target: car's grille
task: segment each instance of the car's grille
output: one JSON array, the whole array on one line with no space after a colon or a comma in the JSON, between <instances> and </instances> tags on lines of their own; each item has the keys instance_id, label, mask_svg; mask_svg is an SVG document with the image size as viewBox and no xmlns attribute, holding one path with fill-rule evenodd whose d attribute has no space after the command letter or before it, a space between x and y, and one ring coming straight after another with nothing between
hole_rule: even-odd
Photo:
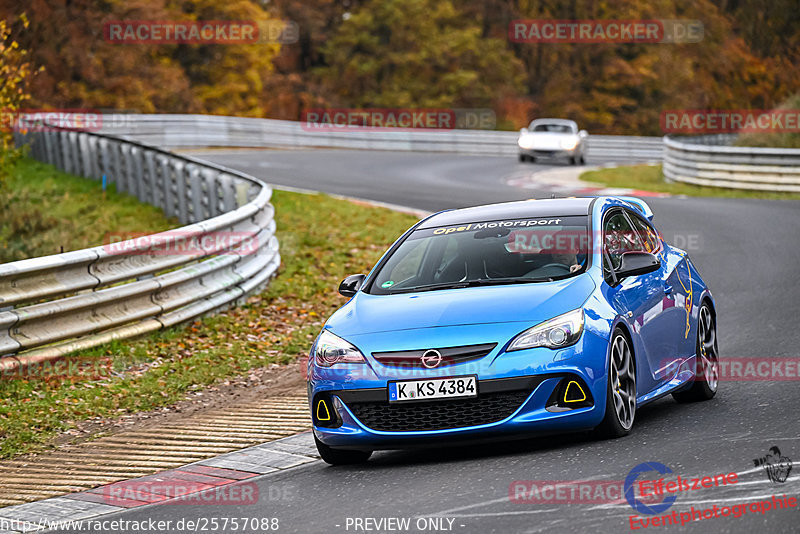
<instances>
[{"instance_id":1,"label":"car's grille","mask_svg":"<svg viewBox=\"0 0 800 534\"><path fill-rule=\"evenodd\" d=\"M403 351L377 352L372 353L373 357L380 363L384 365L396 367L425 368L422 362L423 356L433 350L438 353L441 357L437 364L429 367L443 367L481 358L487 355L496 347L496 343L429 349Z\"/></svg>"},{"instance_id":2,"label":"car's grille","mask_svg":"<svg viewBox=\"0 0 800 534\"><path fill-rule=\"evenodd\" d=\"M496 422L506 418L516 411L529 395L531 390L515 390L480 394L478 398L438 401L402 403L376 402L350 402L346 403L355 416L367 427L379 431L420 431L459 428Z\"/></svg>"}]
</instances>

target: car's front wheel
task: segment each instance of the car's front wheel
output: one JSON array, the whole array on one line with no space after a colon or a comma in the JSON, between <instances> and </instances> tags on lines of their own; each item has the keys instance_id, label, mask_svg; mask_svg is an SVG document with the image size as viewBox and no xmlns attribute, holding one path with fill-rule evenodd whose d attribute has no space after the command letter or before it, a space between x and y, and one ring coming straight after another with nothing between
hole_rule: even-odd
<instances>
[{"instance_id":1,"label":"car's front wheel","mask_svg":"<svg viewBox=\"0 0 800 534\"><path fill-rule=\"evenodd\" d=\"M322 443L315 435L314 437L317 449L322 459L327 463L333 465L347 465L363 463L367 461L371 455L372 451L336 449Z\"/></svg>"},{"instance_id":2,"label":"car's front wheel","mask_svg":"<svg viewBox=\"0 0 800 534\"><path fill-rule=\"evenodd\" d=\"M696 347L696 361L695 376L689 388L672 394L677 402L690 402L708 400L715 396L719 381L719 370L718 347L714 317L709 304L705 303L700 308L698 319L698 327Z\"/></svg>"},{"instance_id":3,"label":"car's front wheel","mask_svg":"<svg viewBox=\"0 0 800 534\"><path fill-rule=\"evenodd\" d=\"M627 435L633 426L636 408L636 377L632 351L627 338L619 328L612 335L606 402L605 415L603 420L597 429L602 437L615 438Z\"/></svg>"}]
</instances>

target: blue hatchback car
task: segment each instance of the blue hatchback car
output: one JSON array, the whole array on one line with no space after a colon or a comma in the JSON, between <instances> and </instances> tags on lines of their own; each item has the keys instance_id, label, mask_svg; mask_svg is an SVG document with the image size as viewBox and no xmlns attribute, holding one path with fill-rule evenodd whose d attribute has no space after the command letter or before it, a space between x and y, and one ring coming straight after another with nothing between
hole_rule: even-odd
<instances>
[{"instance_id":1,"label":"blue hatchback car","mask_svg":"<svg viewBox=\"0 0 800 534\"><path fill-rule=\"evenodd\" d=\"M313 345L308 363L308 389L314 436L322 458L331 465L365 462L374 450L477 441L592 429L607 437L620 437L631 431L637 408L669 393L680 402L712 399L717 389L719 374L714 298L685 252L667 244L652 224L653 213L645 202L628 196L520 201L440 212L417 223L394 243L369 274L348 276L338 290L351 299L331 316Z\"/></svg>"}]
</instances>

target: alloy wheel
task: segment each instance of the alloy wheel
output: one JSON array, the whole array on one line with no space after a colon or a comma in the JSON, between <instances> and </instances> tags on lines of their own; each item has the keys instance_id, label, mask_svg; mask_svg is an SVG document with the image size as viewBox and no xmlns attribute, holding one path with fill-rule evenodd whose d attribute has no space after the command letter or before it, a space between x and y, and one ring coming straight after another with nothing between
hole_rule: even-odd
<instances>
[{"instance_id":1,"label":"alloy wheel","mask_svg":"<svg viewBox=\"0 0 800 534\"><path fill-rule=\"evenodd\" d=\"M631 351L626 338L621 334L617 334L613 342L611 354L611 388L614 405L619 423L626 431L632 427L636 408L636 380Z\"/></svg>"},{"instance_id":2,"label":"alloy wheel","mask_svg":"<svg viewBox=\"0 0 800 534\"><path fill-rule=\"evenodd\" d=\"M699 355L700 359L698 367L698 374L704 378L710 390L713 392L717 390L719 379L719 364L715 325L710 310L707 306L703 306L700 311L698 324L699 332Z\"/></svg>"}]
</instances>

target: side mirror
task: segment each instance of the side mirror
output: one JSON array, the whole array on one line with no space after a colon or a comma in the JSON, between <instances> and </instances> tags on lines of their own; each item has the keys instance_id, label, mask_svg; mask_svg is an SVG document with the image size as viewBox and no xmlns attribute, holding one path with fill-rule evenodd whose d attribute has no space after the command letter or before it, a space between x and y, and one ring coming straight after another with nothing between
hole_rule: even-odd
<instances>
[{"instance_id":1,"label":"side mirror","mask_svg":"<svg viewBox=\"0 0 800 534\"><path fill-rule=\"evenodd\" d=\"M341 295L349 298L354 296L362 286L367 275L362 274L355 274L347 277L340 283L338 291Z\"/></svg>"},{"instance_id":2,"label":"side mirror","mask_svg":"<svg viewBox=\"0 0 800 534\"><path fill-rule=\"evenodd\" d=\"M588 137L588 132L585 130L580 130L578 134L580 136L578 137L584 138Z\"/></svg>"},{"instance_id":3,"label":"side mirror","mask_svg":"<svg viewBox=\"0 0 800 534\"><path fill-rule=\"evenodd\" d=\"M528 129L526 128L521 128L520 131L520 133L525 134L523 133L528 133Z\"/></svg>"},{"instance_id":4,"label":"side mirror","mask_svg":"<svg viewBox=\"0 0 800 534\"><path fill-rule=\"evenodd\" d=\"M660 268L661 264L660 259L654 254L643 252L631 252L622 253L620 267L614 271L618 279L629 276L634 276L652 272Z\"/></svg>"}]
</instances>

